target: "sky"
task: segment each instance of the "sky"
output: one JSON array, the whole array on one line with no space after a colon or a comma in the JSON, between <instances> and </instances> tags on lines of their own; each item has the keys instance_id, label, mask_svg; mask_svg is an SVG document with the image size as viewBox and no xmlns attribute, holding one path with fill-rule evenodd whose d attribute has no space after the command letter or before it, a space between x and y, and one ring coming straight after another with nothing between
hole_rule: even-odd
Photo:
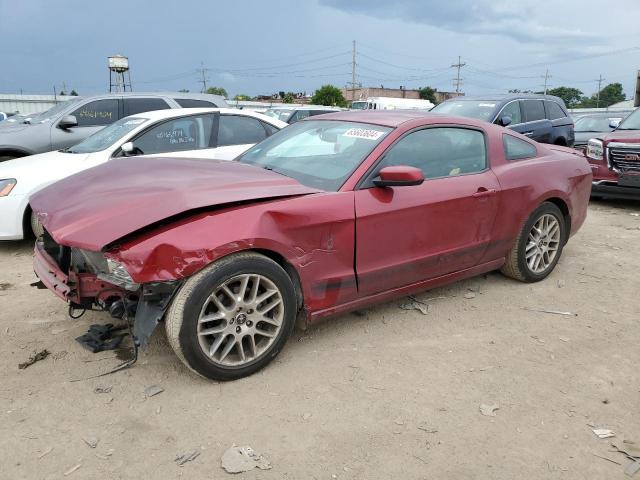
<instances>
[{"instance_id":1,"label":"sky","mask_svg":"<svg viewBox=\"0 0 640 480\"><path fill-rule=\"evenodd\" d=\"M239 0L182 0L178 2L143 0L87 1L83 0L0 0L0 93L45 93L74 89L83 95L108 91L107 56L120 53L129 57L134 91L201 90L202 67L207 86L223 86L229 94L268 95L279 91L312 92L325 83L343 87L351 80L353 40L356 41L356 82L363 85L413 88L428 86L451 92L456 71L450 66L461 60L462 91L468 94L506 93L508 89L541 90L548 70L548 87L573 86L590 95L596 91L600 74L604 83L621 82L629 99L633 96L637 71L640 67L640 0L618 0L614 3L589 0Z\"/></svg>"}]
</instances>

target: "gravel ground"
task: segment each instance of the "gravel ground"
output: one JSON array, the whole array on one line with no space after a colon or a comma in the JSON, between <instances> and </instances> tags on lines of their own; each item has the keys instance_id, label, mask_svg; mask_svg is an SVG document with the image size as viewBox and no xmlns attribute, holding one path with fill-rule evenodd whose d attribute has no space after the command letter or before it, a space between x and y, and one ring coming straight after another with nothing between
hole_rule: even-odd
<instances>
[{"instance_id":1,"label":"gravel ground","mask_svg":"<svg viewBox=\"0 0 640 480\"><path fill-rule=\"evenodd\" d=\"M494 273L423 293L417 297L432 306L428 314L399 308L406 298L328 321L293 336L280 356L263 372L237 382L218 384L194 376L174 357L160 328L134 368L97 379L86 379L120 363L114 352L91 354L74 341L93 323L108 323L107 315L90 312L77 321L67 318L65 305L46 290L32 289L31 242L0 243L0 414L0 477L10 479L231 478L221 467L221 455L232 445L249 445L272 462L272 470L254 470L237 477L251 479L512 479L516 478L623 479L628 460L611 449L610 440L640 440L640 203L592 201L585 226L569 243L555 272L540 284L521 284ZM35 351L47 349L52 355L26 369L17 369ZM613 429L615 439L598 439L591 427ZM200 454L180 467L174 459L194 451ZM499 406L492 417L480 413L480 404ZM156 385L165 391L147 398L145 388ZM536 308L576 313L572 316L537 312Z\"/></svg>"}]
</instances>

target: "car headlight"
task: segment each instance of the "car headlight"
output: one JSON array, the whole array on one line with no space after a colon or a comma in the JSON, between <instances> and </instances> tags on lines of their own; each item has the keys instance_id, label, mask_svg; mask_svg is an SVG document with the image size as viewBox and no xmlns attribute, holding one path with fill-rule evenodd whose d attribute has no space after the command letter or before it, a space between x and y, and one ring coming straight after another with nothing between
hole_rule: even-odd
<instances>
[{"instance_id":1,"label":"car headlight","mask_svg":"<svg viewBox=\"0 0 640 480\"><path fill-rule=\"evenodd\" d=\"M587 145L586 154L587 158L595 160L603 160L604 156L604 150L602 141L594 139L589 140Z\"/></svg>"},{"instance_id":2,"label":"car headlight","mask_svg":"<svg viewBox=\"0 0 640 480\"><path fill-rule=\"evenodd\" d=\"M123 265L113 259L107 258L106 260L107 264L108 276L116 280L122 284L134 284L133 279Z\"/></svg>"},{"instance_id":3,"label":"car headlight","mask_svg":"<svg viewBox=\"0 0 640 480\"><path fill-rule=\"evenodd\" d=\"M17 180L12 178L10 179L4 179L0 180L0 197L3 197L9 195L9 194L17 184Z\"/></svg>"}]
</instances>

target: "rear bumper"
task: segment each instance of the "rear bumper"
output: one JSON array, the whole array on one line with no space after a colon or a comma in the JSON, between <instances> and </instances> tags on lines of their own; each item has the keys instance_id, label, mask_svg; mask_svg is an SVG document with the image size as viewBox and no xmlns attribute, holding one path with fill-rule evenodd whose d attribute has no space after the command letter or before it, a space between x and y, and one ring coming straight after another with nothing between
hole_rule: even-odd
<instances>
[{"instance_id":1,"label":"rear bumper","mask_svg":"<svg viewBox=\"0 0 640 480\"><path fill-rule=\"evenodd\" d=\"M70 291L69 282L69 278L59 267L53 259L44 249L43 243L38 241L35 245L33 265L35 274L45 286L63 300L68 301Z\"/></svg>"},{"instance_id":2,"label":"rear bumper","mask_svg":"<svg viewBox=\"0 0 640 480\"><path fill-rule=\"evenodd\" d=\"M601 180L592 182L592 189L591 196L624 199L631 199L640 200L640 188L628 187L621 187L617 185L617 182L605 180Z\"/></svg>"}]
</instances>

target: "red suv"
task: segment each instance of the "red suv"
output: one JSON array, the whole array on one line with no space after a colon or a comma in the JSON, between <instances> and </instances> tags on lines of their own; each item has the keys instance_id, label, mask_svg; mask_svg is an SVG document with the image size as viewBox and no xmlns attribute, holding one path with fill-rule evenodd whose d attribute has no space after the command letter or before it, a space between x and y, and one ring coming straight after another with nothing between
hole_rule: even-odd
<instances>
[{"instance_id":1,"label":"red suv","mask_svg":"<svg viewBox=\"0 0 640 480\"><path fill-rule=\"evenodd\" d=\"M592 197L631 198L640 199L640 108L631 113L613 132L589 140L587 147L586 155L593 171Z\"/></svg>"}]
</instances>

